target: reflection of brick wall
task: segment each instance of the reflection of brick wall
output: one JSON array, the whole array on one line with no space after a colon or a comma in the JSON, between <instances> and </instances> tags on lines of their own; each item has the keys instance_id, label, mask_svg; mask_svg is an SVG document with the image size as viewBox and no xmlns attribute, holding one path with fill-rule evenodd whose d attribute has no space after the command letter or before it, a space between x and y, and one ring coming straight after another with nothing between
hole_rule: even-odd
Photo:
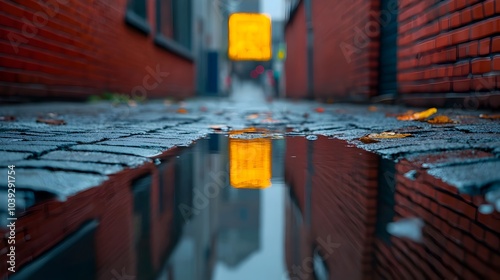
<instances>
[{"instance_id":1,"label":"reflection of brick wall","mask_svg":"<svg viewBox=\"0 0 500 280\"><path fill-rule=\"evenodd\" d=\"M392 247L380 241L376 242L376 269L380 278L389 279L398 279L403 275L409 275L419 279L493 279L500 279L500 216L497 212L492 215L484 215L478 212L477 207L484 202L480 196L472 198L468 195L458 194L456 189L451 187L439 180L433 178L422 171L422 175L413 181L402 175L408 171L419 167L406 161L402 161L397 166L395 197L395 205L396 219L407 217L420 217L425 221L423 240L421 245L417 243L396 238L391 238Z\"/></svg>"},{"instance_id":2,"label":"reflection of brick wall","mask_svg":"<svg viewBox=\"0 0 500 280\"><path fill-rule=\"evenodd\" d=\"M175 163L174 159L171 159L159 167L160 179L159 181L153 180L153 190L151 200L152 221L151 238L151 247L153 256L152 258L155 270L160 270L167 253L171 246L172 228L173 223L174 207L175 170ZM162 210L160 210L160 199L162 204ZM160 188L164 188L162 192L160 192Z\"/></svg>"},{"instance_id":3,"label":"reflection of brick wall","mask_svg":"<svg viewBox=\"0 0 500 280\"><path fill-rule=\"evenodd\" d=\"M293 193L298 201L299 206L303 211L304 207L304 187L306 182L307 168L307 150L308 140L303 137L288 137L286 141L285 162L285 179L287 183L293 191Z\"/></svg>"},{"instance_id":4,"label":"reflection of brick wall","mask_svg":"<svg viewBox=\"0 0 500 280\"><path fill-rule=\"evenodd\" d=\"M299 145L304 145L299 149L306 152L308 143L312 144L313 166L314 176L312 180L312 230L310 236L306 237L307 233L299 234L303 229L303 224L295 225L291 232L287 231L286 250L288 255L290 251L299 255L299 259L287 258L288 269L291 270L291 263L295 263L300 266L304 266L303 260L309 255L300 244L304 241L294 243L292 238L308 238L309 247L317 246L325 258L332 279L362 279L370 277L372 259L373 237L375 229L377 175L378 169L378 156L355 148L345 148L346 142L338 140L329 140L325 137L321 137L313 143L302 138L287 138L287 144L285 173L288 174L287 183L298 198L301 210L304 215L304 190L306 183L306 178L307 158L306 153L292 161L288 155L297 153ZM331 242L341 244L332 253L321 247L320 239L326 242ZM291 227L293 214L287 212L287 227ZM291 235L294 230L297 237Z\"/></svg>"},{"instance_id":5,"label":"reflection of brick wall","mask_svg":"<svg viewBox=\"0 0 500 280\"><path fill-rule=\"evenodd\" d=\"M69 235L77 230L85 221L96 219L99 223L96 233L95 243L97 279L113 279L113 269L121 276L122 270L128 275L136 275L136 263L137 259L133 241L134 223L132 215L133 211L133 196L131 190L131 183L134 179L150 173L153 179L151 187L150 207L151 215L151 256L155 271L159 270L171 245L170 240L173 218L173 194L175 175L173 162L160 173L152 163L140 168L125 171L115 176L102 185L77 194L62 202L52 200L40 203L28 209L17 221L16 260L16 268L20 271L27 264L52 248ZM160 213L158 207L159 175L166 177L164 198L165 210ZM3 238L0 241L0 262L5 263L7 253L3 253L7 245L7 239ZM4 277L7 271L3 270L0 274L0 278Z\"/></svg>"},{"instance_id":6,"label":"reflection of brick wall","mask_svg":"<svg viewBox=\"0 0 500 280\"><path fill-rule=\"evenodd\" d=\"M0 0L2 10L0 18L0 51L2 55L0 62L0 95L16 95L48 97L82 98L94 94L100 94L107 91L131 94L134 87L143 85L148 92L148 97L157 96L188 96L194 92L194 64L164 49L155 46L153 42L155 31L155 1L146 1L148 8L148 22L153 29L150 35L144 35L125 24L126 0L102 1L53 0L45 1L14 1ZM150 67L154 73L157 67L162 72L170 72L169 76L155 86L156 79L150 78L144 82L149 73L146 67Z\"/></svg>"},{"instance_id":7,"label":"reflection of brick wall","mask_svg":"<svg viewBox=\"0 0 500 280\"><path fill-rule=\"evenodd\" d=\"M347 147L345 142L320 138L312 143L314 177L312 181L312 227L309 235L302 219L295 219L289 206L286 213L286 237L285 241L286 263L289 271L298 266L304 268L311 253L304 244L308 244L310 250L317 245L325 259L332 279L500 279L500 216L498 212L488 215L480 214L477 207L485 202L482 195L472 196L458 193L457 189L427 174L419 159L403 160L396 163L395 173L375 155L354 147ZM289 159L289 155L295 154L297 149L306 150L306 145L297 138L287 138L286 182L298 199L301 216L305 214L305 188L308 176L301 171L307 169L307 154L301 154L295 161ZM378 230L385 228L385 219L392 221L412 217L421 218L424 222L422 243L390 236L385 240L386 233ZM459 156L469 158L489 156L484 152L457 152L438 153L433 157L423 156L427 162L439 161L443 165L447 159ZM341 245L329 254L322 248L318 238ZM415 181L404 176L409 170L417 170ZM384 196L384 202L377 201L377 194ZM385 207L394 207L394 218L389 211ZM381 213L376 213L377 206ZM389 187L389 191L381 189Z\"/></svg>"},{"instance_id":8,"label":"reflection of brick wall","mask_svg":"<svg viewBox=\"0 0 500 280\"><path fill-rule=\"evenodd\" d=\"M375 231L378 160L378 156L355 148L345 148L346 142L338 140L329 140L322 136L314 144L313 152L314 170L314 175L312 183L312 240L322 239L325 241L330 240L341 245L330 256L323 250L329 269L331 279L363 279L370 278L371 274L373 236Z\"/></svg>"}]
</instances>

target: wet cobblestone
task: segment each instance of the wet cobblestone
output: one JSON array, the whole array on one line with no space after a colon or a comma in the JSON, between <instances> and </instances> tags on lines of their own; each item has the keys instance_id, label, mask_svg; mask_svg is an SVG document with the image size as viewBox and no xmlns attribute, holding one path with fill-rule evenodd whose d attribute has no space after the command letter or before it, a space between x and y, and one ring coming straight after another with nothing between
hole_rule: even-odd
<instances>
[{"instance_id":1,"label":"wet cobblestone","mask_svg":"<svg viewBox=\"0 0 500 280\"><path fill-rule=\"evenodd\" d=\"M185 147L215 131L214 126L226 126L225 130L239 129L252 126L277 130L284 134L305 136L310 135L322 135L348 141L361 148L376 153L393 160L449 151L476 150L491 154L486 161L454 160L452 166L427 164L427 168L434 169L428 173L461 189L479 188L500 182L499 166L500 162L500 121L480 119L478 111L442 110L450 118L458 120L457 124L433 125L423 122L397 120L394 115L408 110L397 106L379 105L374 113L366 105L322 104L311 102L301 102L276 101L272 103L245 104L226 100L195 99L181 104L165 104L159 101L154 101L132 107L125 105L116 106L109 103L87 104L61 103L17 105L0 107L0 115L15 115L16 121L0 123L1 162L28 168L31 175L27 176L28 187L48 188L52 191L68 194L94 186L104 179L99 174L110 174L118 172L127 167L135 167L145 163L162 153L175 147ZM59 185L65 190L44 185L55 185L50 182L60 177L76 174L99 178L79 187ZM361 136L382 131L394 131L404 133L411 133L413 137L398 139L385 139L377 143L365 144L358 140ZM67 124L58 126L36 123L36 118L41 115L65 120ZM44 175L44 182L36 182L37 172ZM83 173L70 173L76 171Z\"/></svg>"}]
</instances>

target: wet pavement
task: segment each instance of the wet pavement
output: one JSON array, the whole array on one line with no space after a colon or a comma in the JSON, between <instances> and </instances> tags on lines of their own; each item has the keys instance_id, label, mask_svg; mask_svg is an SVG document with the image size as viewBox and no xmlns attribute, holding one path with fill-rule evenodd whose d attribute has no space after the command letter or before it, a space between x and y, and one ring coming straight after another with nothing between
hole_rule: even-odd
<instances>
[{"instance_id":1,"label":"wet pavement","mask_svg":"<svg viewBox=\"0 0 500 280\"><path fill-rule=\"evenodd\" d=\"M16 273L8 273L10 279L338 279L500 279L500 124L498 120L478 118L480 111L448 109L438 111L452 119L455 123L438 125L419 121L400 121L394 116L408 109L396 106L378 105L326 104L277 100L267 103L257 87L244 83L230 99L197 99L184 102L157 101L137 104L85 104L59 103L1 106L0 116L14 116L16 120L0 122L1 161L4 166L15 165L16 199ZM412 135L406 138L384 139L368 144L358 140L364 136L385 131ZM8 261L9 228L3 228L0 261ZM0 182L0 199L7 201L8 178L5 171ZM65 126L36 122L37 118L47 120L64 120ZM9 213L6 208L0 211L2 221L7 221ZM6 268L0 274L6 277Z\"/></svg>"}]
</instances>

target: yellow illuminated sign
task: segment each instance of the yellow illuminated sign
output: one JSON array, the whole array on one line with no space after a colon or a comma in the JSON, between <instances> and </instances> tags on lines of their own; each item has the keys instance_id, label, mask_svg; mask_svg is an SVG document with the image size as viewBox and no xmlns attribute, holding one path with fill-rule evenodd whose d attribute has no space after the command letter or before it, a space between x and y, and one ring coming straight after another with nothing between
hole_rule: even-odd
<instances>
[{"instance_id":1,"label":"yellow illuminated sign","mask_svg":"<svg viewBox=\"0 0 500 280\"><path fill-rule=\"evenodd\" d=\"M271 59L271 19L267 16L263 14L253 13L235 13L230 15L229 20L229 40L228 54L230 59L235 60L254 60L265 61Z\"/></svg>"},{"instance_id":2,"label":"yellow illuminated sign","mask_svg":"<svg viewBox=\"0 0 500 280\"><path fill-rule=\"evenodd\" d=\"M271 185L271 139L267 138L244 139L240 138L229 138L230 177L230 183L233 188L255 188L260 189L268 187ZM243 131L232 132L240 135Z\"/></svg>"}]
</instances>

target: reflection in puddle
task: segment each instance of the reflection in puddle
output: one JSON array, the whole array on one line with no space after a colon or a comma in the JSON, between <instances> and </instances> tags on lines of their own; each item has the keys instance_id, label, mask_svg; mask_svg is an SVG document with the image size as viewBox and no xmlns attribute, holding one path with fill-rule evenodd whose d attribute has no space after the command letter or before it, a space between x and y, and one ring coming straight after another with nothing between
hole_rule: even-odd
<instances>
[{"instance_id":1,"label":"reflection in puddle","mask_svg":"<svg viewBox=\"0 0 500 280\"><path fill-rule=\"evenodd\" d=\"M268 187L271 185L271 156L272 152L271 145L271 140L272 139L260 136L259 138L249 137L239 137L237 136L250 135L249 132L255 132L255 129L245 129L247 130L233 131L229 136L229 153L230 175L230 186L237 188L255 188L260 189Z\"/></svg>"},{"instance_id":2,"label":"reflection in puddle","mask_svg":"<svg viewBox=\"0 0 500 280\"><path fill-rule=\"evenodd\" d=\"M404 176L412 170L405 162L395 163L354 147L348 147L345 142L321 137L311 141L303 137L280 137L260 131L253 130L229 135L212 135L175 156L165 159L158 165L130 171L127 176L117 176L105 185L80 193L64 202L48 201L33 205L19 220L18 260L20 267L11 279L197 279L231 280L250 279L500 279L500 223L496 214L485 215L476 210L483 200L453 192L442 183L425 176Z\"/></svg>"}]
</instances>

